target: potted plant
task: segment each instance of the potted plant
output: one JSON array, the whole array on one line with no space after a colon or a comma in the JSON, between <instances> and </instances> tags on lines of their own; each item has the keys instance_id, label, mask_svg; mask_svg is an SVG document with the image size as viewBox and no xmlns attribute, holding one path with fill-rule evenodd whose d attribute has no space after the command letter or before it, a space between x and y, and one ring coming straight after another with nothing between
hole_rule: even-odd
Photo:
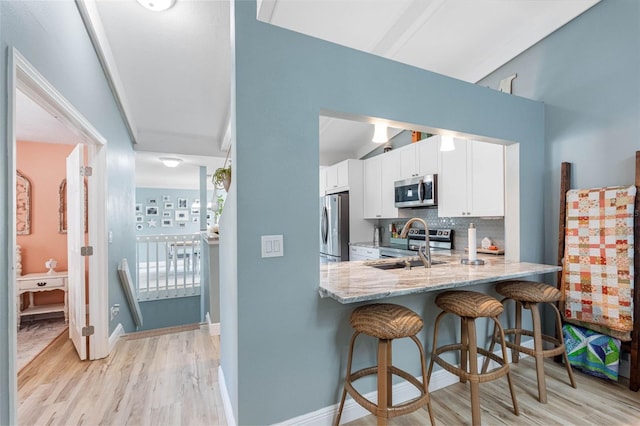
<instances>
[{"instance_id":1,"label":"potted plant","mask_svg":"<svg viewBox=\"0 0 640 426\"><path fill-rule=\"evenodd\" d=\"M212 179L213 184L218 187L223 186L225 191L229 191L231 180L231 165L224 167L217 168L213 174Z\"/></svg>"},{"instance_id":2,"label":"potted plant","mask_svg":"<svg viewBox=\"0 0 640 426\"><path fill-rule=\"evenodd\" d=\"M223 166L215 170L212 177L212 183L217 187L224 186L225 191L229 191L231 180L231 165L227 166L227 162L229 157L231 147L229 147Z\"/></svg>"}]
</instances>

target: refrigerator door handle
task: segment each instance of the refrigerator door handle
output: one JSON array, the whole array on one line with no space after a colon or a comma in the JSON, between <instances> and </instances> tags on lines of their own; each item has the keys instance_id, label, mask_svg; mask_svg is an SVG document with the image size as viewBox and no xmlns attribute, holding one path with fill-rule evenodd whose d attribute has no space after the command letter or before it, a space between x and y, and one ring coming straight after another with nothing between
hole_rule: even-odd
<instances>
[{"instance_id":1,"label":"refrigerator door handle","mask_svg":"<svg viewBox=\"0 0 640 426\"><path fill-rule=\"evenodd\" d=\"M328 214L326 206L323 206L322 215L322 226L321 230L322 234L322 242L323 244L327 244L328 236Z\"/></svg>"}]
</instances>

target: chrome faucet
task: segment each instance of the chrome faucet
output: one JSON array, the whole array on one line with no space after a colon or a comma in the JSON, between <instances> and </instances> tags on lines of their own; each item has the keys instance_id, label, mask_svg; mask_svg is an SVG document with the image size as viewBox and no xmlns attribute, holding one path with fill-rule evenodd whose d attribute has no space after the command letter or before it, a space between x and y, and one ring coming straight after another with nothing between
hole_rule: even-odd
<instances>
[{"instance_id":1,"label":"chrome faucet","mask_svg":"<svg viewBox=\"0 0 640 426\"><path fill-rule=\"evenodd\" d=\"M400 234L400 238L407 238L408 233L411 226L415 221L422 223L425 229L425 244L424 246L421 244L418 249L418 254L426 269L431 267L431 258L429 242L429 231L427 223L423 219L419 218L411 218L404 226Z\"/></svg>"}]
</instances>

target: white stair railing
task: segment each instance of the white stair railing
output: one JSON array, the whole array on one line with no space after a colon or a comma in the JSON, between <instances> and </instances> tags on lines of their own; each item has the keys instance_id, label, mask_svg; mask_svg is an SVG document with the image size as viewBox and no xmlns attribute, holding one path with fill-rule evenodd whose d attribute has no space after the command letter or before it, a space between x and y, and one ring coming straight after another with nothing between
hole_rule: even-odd
<instances>
[{"instance_id":1,"label":"white stair railing","mask_svg":"<svg viewBox=\"0 0 640 426\"><path fill-rule=\"evenodd\" d=\"M162 235L140 236L136 237L136 292L139 301L176 297L195 296L200 294L200 234L182 234L180 235Z\"/></svg>"}]
</instances>

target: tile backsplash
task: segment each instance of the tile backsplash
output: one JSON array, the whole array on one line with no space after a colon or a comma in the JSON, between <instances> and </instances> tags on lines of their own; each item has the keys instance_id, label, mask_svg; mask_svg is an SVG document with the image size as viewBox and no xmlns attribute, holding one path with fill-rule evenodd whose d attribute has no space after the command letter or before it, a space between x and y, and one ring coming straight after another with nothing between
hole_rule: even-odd
<instances>
[{"instance_id":1,"label":"tile backsplash","mask_svg":"<svg viewBox=\"0 0 640 426\"><path fill-rule=\"evenodd\" d=\"M474 223L477 229L476 234L477 236L478 246L483 238L487 237L491 239L494 245L504 249L504 217L492 218L487 218L471 217L467 218L459 217L438 217L438 212L437 208L423 208L421 209L401 209L400 214L404 217L395 219L380 219L378 224L382 226L382 234L381 238L383 243L389 243L391 235L390 228L391 224L395 224L397 230L399 233L407 220L413 217L418 217L424 219L428 225L430 229L440 229L445 228L454 230L454 238L453 245L455 250L461 250L467 247L467 231L470 223ZM414 224L414 226L419 226L419 224Z\"/></svg>"}]
</instances>

